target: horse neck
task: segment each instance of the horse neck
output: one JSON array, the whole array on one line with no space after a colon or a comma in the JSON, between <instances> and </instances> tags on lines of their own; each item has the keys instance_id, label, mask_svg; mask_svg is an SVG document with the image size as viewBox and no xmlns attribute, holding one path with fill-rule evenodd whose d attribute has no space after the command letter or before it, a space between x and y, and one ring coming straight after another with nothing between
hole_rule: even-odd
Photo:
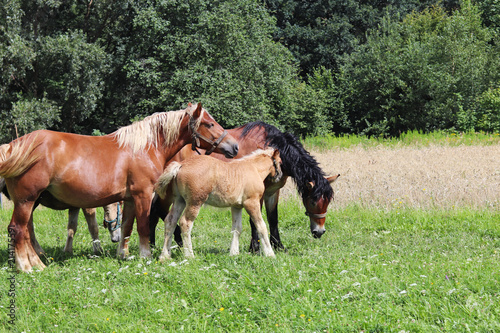
<instances>
[{"instance_id":1,"label":"horse neck","mask_svg":"<svg viewBox=\"0 0 500 333\"><path fill-rule=\"evenodd\" d=\"M170 160L185 146L192 143L191 138L190 132L188 126L189 117L184 117L181 125L179 131L178 139L165 148L165 140L161 134L159 140L160 144L158 149L158 154L160 155L163 162L165 164Z\"/></svg>"},{"instance_id":2,"label":"horse neck","mask_svg":"<svg viewBox=\"0 0 500 333\"><path fill-rule=\"evenodd\" d=\"M269 175L272 172L273 164L272 158L266 155L259 155L254 158L251 162L257 170L262 181L264 181ZM245 164L245 161L241 161ZM247 163L251 161L246 161Z\"/></svg>"}]
</instances>

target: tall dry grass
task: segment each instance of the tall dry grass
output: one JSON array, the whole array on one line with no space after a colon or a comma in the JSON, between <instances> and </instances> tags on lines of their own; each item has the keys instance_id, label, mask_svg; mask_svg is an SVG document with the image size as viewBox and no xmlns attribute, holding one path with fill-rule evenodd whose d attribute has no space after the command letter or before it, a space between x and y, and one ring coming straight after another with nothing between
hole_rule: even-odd
<instances>
[{"instance_id":1,"label":"tall dry grass","mask_svg":"<svg viewBox=\"0 0 500 333\"><path fill-rule=\"evenodd\" d=\"M466 206L473 208L500 208L500 145L484 146L460 146L456 147L435 145L427 147L393 147L381 146L370 148L355 147L346 149L336 149L325 152L311 151L327 174L342 174L333 185L335 196L333 207L341 209L351 204L386 209L402 207L419 208L442 208L447 209ZM296 195L292 182L288 182L283 192L284 197Z\"/></svg>"},{"instance_id":2,"label":"tall dry grass","mask_svg":"<svg viewBox=\"0 0 500 333\"><path fill-rule=\"evenodd\" d=\"M452 147L448 146L412 147L400 147L396 148L378 147L365 149L360 147L333 150L326 153L313 152L324 171L330 174L340 173L341 177L334 183L335 197L334 206L341 208L351 204L384 208L392 208L402 206L417 208L451 208L465 206L473 208L500 208L500 144L490 146L464 146Z\"/></svg>"},{"instance_id":3,"label":"tall dry grass","mask_svg":"<svg viewBox=\"0 0 500 333\"><path fill-rule=\"evenodd\" d=\"M473 208L500 208L500 145L482 146L452 146L432 145L428 147L393 147L381 146L365 148L358 146L351 148L334 149L326 152L311 151L327 174L342 174L333 185L336 197L332 207L341 209L349 204L356 204L365 207L375 207L387 209L404 206L414 208L443 208L447 209L465 206ZM287 198L298 196L290 180L282 191L282 197ZM4 198L3 203L4 208L11 207L11 202Z\"/></svg>"}]
</instances>

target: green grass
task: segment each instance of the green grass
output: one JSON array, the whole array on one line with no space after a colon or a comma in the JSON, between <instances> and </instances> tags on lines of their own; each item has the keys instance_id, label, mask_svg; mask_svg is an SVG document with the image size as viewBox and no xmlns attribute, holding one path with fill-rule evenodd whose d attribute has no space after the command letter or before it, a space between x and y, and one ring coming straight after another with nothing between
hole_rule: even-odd
<instances>
[{"instance_id":1,"label":"green grass","mask_svg":"<svg viewBox=\"0 0 500 333\"><path fill-rule=\"evenodd\" d=\"M409 146L426 147L432 145L445 145L449 146L470 145L491 145L500 143L500 137L499 133L491 133L477 132L464 133L446 132L442 131L429 133L423 133L416 131L411 131L406 133L402 133L400 137L382 138L353 135L344 135L338 136L330 135L319 137L306 138L303 142L307 149L313 149L322 151L334 148L349 148L353 146L361 146L367 148L381 145L390 147L399 146Z\"/></svg>"},{"instance_id":2,"label":"green grass","mask_svg":"<svg viewBox=\"0 0 500 333\"><path fill-rule=\"evenodd\" d=\"M250 234L249 227L245 222L238 257L229 257L230 234L230 212L204 207L193 228L193 245L196 258L186 261L179 250L174 250L174 260L165 264L158 263L159 250L154 251L152 260L138 259L120 261L115 258L116 245L111 243L104 229L100 228L105 254L96 258L92 254L89 234L82 222L75 240L75 252L72 256L61 252L65 239L66 213L42 209L35 213L35 227L39 242L47 252L45 271L16 275L16 323L14 327L7 325L8 288L7 251L7 232L0 234L3 246L0 258L0 306L0 331L49 332L155 332L159 331L216 332L444 332L494 332L500 329L500 212L492 210L439 210L425 211L407 208L383 211L352 206L341 211L331 210L328 217L326 234L319 240L312 239L300 202L292 200L280 203L280 229L287 252L281 252L273 259L247 253ZM11 214L11 210L0 210L0 229L5 231ZM132 237L131 254L138 255L137 235L135 230ZM163 228L158 229L157 243L161 245Z\"/></svg>"}]
</instances>

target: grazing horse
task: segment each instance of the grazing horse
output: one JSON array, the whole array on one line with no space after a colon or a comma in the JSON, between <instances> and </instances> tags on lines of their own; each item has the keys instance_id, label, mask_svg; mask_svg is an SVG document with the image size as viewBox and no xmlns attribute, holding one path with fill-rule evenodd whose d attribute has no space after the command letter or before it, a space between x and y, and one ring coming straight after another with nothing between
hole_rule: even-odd
<instances>
[{"instance_id":1,"label":"grazing horse","mask_svg":"<svg viewBox=\"0 0 500 333\"><path fill-rule=\"evenodd\" d=\"M120 238L120 220L119 203L116 203L104 206L104 221L110 221L107 225L105 224L109 231L112 242L118 242ZM83 208L82 211L87 222L89 231L93 240L92 244L94 253L97 254L103 252L98 235L98 226L96 218L96 208ZM73 252L72 243L73 245L73 238L77 229L79 208L70 208L68 211L68 231L66 244L64 248L64 252ZM37 241L33 231L32 220L31 218L28 227L30 231L31 242L36 253L43 254L43 250ZM0 177L0 192L4 193L6 197L10 199L10 196L5 185L5 180ZM41 203L39 197L34 206L33 211ZM54 206L48 208L57 209L57 207L53 208ZM46 204L50 204L50 202L45 201Z\"/></svg>"},{"instance_id":2,"label":"grazing horse","mask_svg":"<svg viewBox=\"0 0 500 333\"><path fill-rule=\"evenodd\" d=\"M30 272L35 265L43 269L45 266L33 248L28 224L32 216L33 206L42 193L47 193L62 206L68 208L86 208L102 206L123 200L124 204L120 243L118 249L118 257L123 258L129 255L128 244L135 218L139 236L140 256L150 258L148 218L154 185L170 159L186 144L191 143L205 149L212 149L229 157L236 156L238 149L237 143L200 105L190 105L184 110L156 113L105 136L87 136L43 130L33 132L0 147L0 177L5 178L7 189L14 203L14 209L11 221L8 227L9 233L13 235L16 266L19 271Z\"/></svg>"},{"instance_id":3,"label":"grazing horse","mask_svg":"<svg viewBox=\"0 0 500 333\"><path fill-rule=\"evenodd\" d=\"M283 133L274 126L258 121L227 131L239 142L239 151L236 159L246 155L260 147L272 147L279 150L282 163L283 178L277 183L266 180L265 184L266 188L263 199L266 209L270 232L270 241L274 249L284 249L280 237L278 227L278 202L280 190L285 184L289 176L292 178L301 197L310 223L310 227L313 237L320 238L325 231L324 225L328 206L333 198L332 182L336 180L339 175L326 177L316 161L304 148L295 136L289 133ZM155 229L159 218L165 219L172 201L167 196L164 200L155 195L153 200L150 217L150 244L155 245ZM252 237L249 251L255 252L259 250L259 238L253 222L251 218ZM182 149L175 157L175 161L182 161L197 154L187 146ZM179 226L175 231L175 241L182 246ZM222 160L226 160L222 155L214 154L213 156Z\"/></svg>"},{"instance_id":4,"label":"grazing horse","mask_svg":"<svg viewBox=\"0 0 500 333\"><path fill-rule=\"evenodd\" d=\"M112 203L114 204L107 205L103 207L104 211L104 219L103 223L105 228L109 231L112 242L117 243L120 239L120 229L121 225L120 221L122 217L120 210L120 203ZM102 253L103 252L98 235L98 225L96 217L96 208L83 208L82 211L87 222L88 228L92 238L92 245L94 254ZM77 208L72 208L68 210L69 216L67 230L67 240L63 251L71 253L73 252L73 239L77 229L79 209Z\"/></svg>"},{"instance_id":5,"label":"grazing horse","mask_svg":"<svg viewBox=\"0 0 500 333\"><path fill-rule=\"evenodd\" d=\"M191 229L202 205L206 204L217 207L231 207L233 237L230 250L230 255L237 255L239 251L239 236L242 231L242 208L246 210L254 222L265 256L275 256L267 234L267 228L261 214L260 201L265 192L264 180L270 176L270 181L278 181L281 176L279 151L271 147L266 150L257 150L246 157L229 162L225 162L206 155L195 156L182 162L172 162L158 180L155 190L163 199L171 189L169 196L173 197L173 205L166 219L165 228L165 239L160 261L171 259L171 251L172 235L178 220L181 230L185 257L194 257L191 240Z\"/></svg>"}]
</instances>

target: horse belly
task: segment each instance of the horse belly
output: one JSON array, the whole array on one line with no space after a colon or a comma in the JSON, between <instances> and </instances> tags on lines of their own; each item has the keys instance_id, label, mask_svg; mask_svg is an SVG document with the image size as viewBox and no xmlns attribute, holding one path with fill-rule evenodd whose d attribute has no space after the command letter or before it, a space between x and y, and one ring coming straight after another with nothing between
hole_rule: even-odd
<instances>
[{"instance_id":1,"label":"horse belly","mask_svg":"<svg viewBox=\"0 0 500 333\"><path fill-rule=\"evenodd\" d=\"M243 199L243 195L231 195L227 193L222 193L217 191L213 191L215 192L210 193L205 203L211 206L216 207L222 208L229 207L242 207Z\"/></svg>"}]
</instances>

